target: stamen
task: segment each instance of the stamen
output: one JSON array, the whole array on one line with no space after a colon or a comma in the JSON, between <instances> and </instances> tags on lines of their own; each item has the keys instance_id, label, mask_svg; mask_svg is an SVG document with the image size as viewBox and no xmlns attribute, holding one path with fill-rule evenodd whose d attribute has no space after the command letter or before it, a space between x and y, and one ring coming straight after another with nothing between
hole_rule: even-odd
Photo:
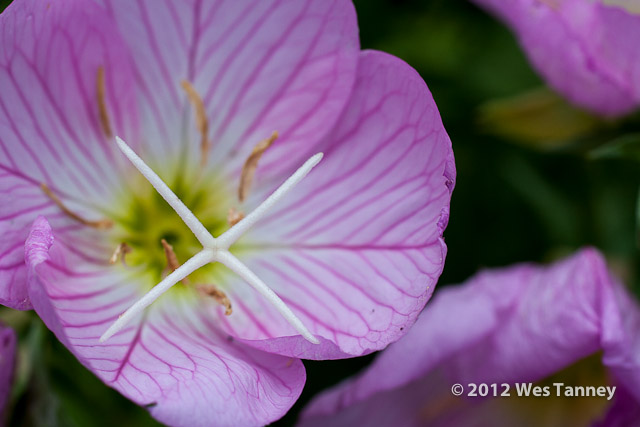
<instances>
[{"instance_id":1,"label":"stamen","mask_svg":"<svg viewBox=\"0 0 640 427\"><path fill-rule=\"evenodd\" d=\"M225 315L228 316L232 314L232 307L231 302L227 295L222 291L212 284L206 285L200 285L198 288L202 293L213 298L221 305L225 307Z\"/></svg>"},{"instance_id":2,"label":"stamen","mask_svg":"<svg viewBox=\"0 0 640 427\"><path fill-rule=\"evenodd\" d=\"M60 199L45 183L41 183L40 186L43 192L68 216L74 220L82 224L101 230L105 230L111 228L114 222L108 219L94 220L88 220L80 216L69 209L68 209Z\"/></svg>"},{"instance_id":3,"label":"stamen","mask_svg":"<svg viewBox=\"0 0 640 427\"><path fill-rule=\"evenodd\" d=\"M253 148L252 152L244 163L241 174L238 196L240 203L244 202L245 199L248 194L260 159L263 154L273 143L278 137L278 132L274 131L270 137L261 141Z\"/></svg>"},{"instance_id":4,"label":"stamen","mask_svg":"<svg viewBox=\"0 0 640 427\"><path fill-rule=\"evenodd\" d=\"M103 65L98 67L96 83L97 89L97 97L99 116L100 121L102 129L108 139L113 136L111 128L110 121L106 105L105 75Z\"/></svg>"},{"instance_id":5,"label":"stamen","mask_svg":"<svg viewBox=\"0 0 640 427\"><path fill-rule=\"evenodd\" d=\"M174 251L172 245L169 244L165 239L161 239L161 243L164 249L165 254L169 268L174 272L180 265L180 264Z\"/></svg>"},{"instance_id":6,"label":"stamen","mask_svg":"<svg viewBox=\"0 0 640 427\"><path fill-rule=\"evenodd\" d=\"M206 162L210 147L210 143L208 139L208 132L209 126L205 108L202 99L189 81L183 80L181 83L189 99L196 111L196 121L201 137L201 165L203 166Z\"/></svg>"},{"instance_id":7,"label":"stamen","mask_svg":"<svg viewBox=\"0 0 640 427\"><path fill-rule=\"evenodd\" d=\"M172 245L169 244L165 239L161 239L161 243L164 249L165 255L167 262L169 268L172 272L178 269L180 266L177 256L174 251ZM180 282L184 284L188 283L188 279L184 277Z\"/></svg>"},{"instance_id":8,"label":"stamen","mask_svg":"<svg viewBox=\"0 0 640 427\"><path fill-rule=\"evenodd\" d=\"M216 239L218 248L228 249L243 234L257 222L261 218L296 185L321 161L323 154L317 153L309 159L275 191L253 211L243 219Z\"/></svg>"},{"instance_id":9,"label":"stamen","mask_svg":"<svg viewBox=\"0 0 640 427\"><path fill-rule=\"evenodd\" d=\"M99 338L102 343L123 328L131 318L138 314L171 287L199 268L211 262L220 262L239 275L268 300L285 319L306 339L315 344L320 343L304 325L301 321L275 293L247 267L228 251L230 245L262 217L276 203L310 172L313 167L322 159L322 152L314 155L248 216L241 220L216 239L210 234L193 214L169 188L128 146L124 141L116 137L117 144L123 152L178 214L202 244L203 249L170 274L121 315L119 319Z\"/></svg>"},{"instance_id":10,"label":"stamen","mask_svg":"<svg viewBox=\"0 0 640 427\"><path fill-rule=\"evenodd\" d=\"M233 208L229 208L227 219L227 221L230 227L234 226L236 224L240 221L245 217L244 213L241 211L239 211L232 207Z\"/></svg>"},{"instance_id":11,"label":"stamen","mask_svg":"<svg viewBox=\"0 0 640 427\"><path fill-rule=\"evenodd\" d=\"M113 265L114 264L119 260L117 259L121 259L124 264L125 260L125 256L132 251L131 247L125 242L122 242L117 246L109 260L109 263Z\"/></svg>"},{"instance_id":12,"label":"stamen","mask_svg":"<svg viewBox=\"0 0 640 427\"><path fill-rule=\"evenodd\" d=\"M167 290L174 285L196 270L214 260L213 252L209 249L204 249L191 258L181 266L166 277L133 305L123 313L99 339L100 342L104 342L128 324L132 318L141 312Z\"/></svg>"},{"instance_id":13,"label":"stamen","mask_svg":"<svg viewBox=\"0 0 640 427\"><path fill-rule=\"evenodd\" d=\"M169 188L151 168L142 161L132 149L120 138L116 136L116 141L120 149L124 154L176 212L202 245L205 247L214 247L216 239L211 235L195 216L173 192Z\"/></svg>"}]
</instances>

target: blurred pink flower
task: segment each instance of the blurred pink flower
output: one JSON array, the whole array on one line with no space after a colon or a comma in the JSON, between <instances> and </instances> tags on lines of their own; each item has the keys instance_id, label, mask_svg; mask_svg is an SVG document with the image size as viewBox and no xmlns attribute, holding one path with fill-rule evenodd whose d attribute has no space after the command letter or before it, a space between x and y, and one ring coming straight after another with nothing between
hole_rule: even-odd
<instances>
[{"instance_id":1,"label":"blurred pink flower","mask_svg":"<svg viewBox=\"0 0 640 427\"><path fill-rule=\"evenodd\" d=\"M592 249L587 249L548 267L520 265L501 270L482 272L464 284L441 289L406 336L383 352L362 374L316 397L304 412L302 425L375 425L379 426L448 425L464 426L501 425L585 425L602 418L604 425L630 425L640 414L640 340L637 333L640 326L640 312L636 303L610 275L600 254ZM563 382L567 386L616 386L613 399L558 398L555 382ZM497 394L504 392L503 383L510 384L510 397L493 397L493 389L489 388L489 397L468 397L469 383L497 384ZM549 386L550 397L525 398L517 396L516 383L542 382L540 387ZM463 396L452 396L452 386L457 383L464 387ZM578 361L582 361L563 373L559 372Z\"/></svg>"},{"instance_id":2,"label":"blurred pink flower","mask_svg":"<svg viewBox=\"0 0 640 427\"><path fill-rule=\"evenodd\" d=\"M443 268L446 249L443 238L455 176L452 148L430 93L419 75L402 61L377 51L360 52L354 6L347 0L281 1L84 1L50 2L15 0L0 17L0 231L0 302L18 309L34 308L47 325L87 368L136 403L148 406L156 419L172 425L224 425L265 424L282 416L299 396L306 376L299 358L322 359L356 356L379 350L403 335L426 303ZM166 238L182 263L198 251L198 241L115 146L114 135L119 135L150 165L215 236L226 230L229 207L250 212L312 154L323 151L325 160L232 248L235 255L273 289L321 344L307 342L267 300L218 263L176 285L105 344L97 341L111 323L163 277L170 258L159 242ZM261 158L252 190L244 202L234 198L243 166L256 143L277 130L280 136ZM219 294L201 292L199 285L216 286L234 307L227 317ZM131 253L114 254L125 242Z\"/></svg>"},{"instance_id":3,"label":"blurred pink flower","mask_svg":"<svg viewBox=\"0 0 640 427\"><path fill-rule=\"evenodd\" d=\"M625 114L640 106L640 51L637 47L640 43L640 10L624 0L596 1L584 0L472 0L504 21L514 32L529 59L548 84L574 104L597 113L608 116Z\"/></svg>"}]
</instances>

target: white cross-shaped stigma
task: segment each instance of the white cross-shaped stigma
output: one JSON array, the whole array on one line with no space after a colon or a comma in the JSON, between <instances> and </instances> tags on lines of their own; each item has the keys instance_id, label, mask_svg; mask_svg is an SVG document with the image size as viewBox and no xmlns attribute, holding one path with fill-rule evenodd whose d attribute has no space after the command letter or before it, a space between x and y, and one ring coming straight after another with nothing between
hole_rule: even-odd
<instances>
[{"instance_id":1,"label":"white cross-shaped stigma","mask_svg":"<svg viewBox=\"0 0 640 427\"><path fill-rule=\"evenodd\" d=\"M275 191L252 212L217 238L213 237L189 209L146 163L120 138L116 137L117 146L133 164L177 213L202 245L204 248L168 275L120 316L100 338L99 342L104 342L122 329L135 316L140 313L171 287L198 269L209 263L220 262L236 273L268 300L275 308L304 338L315 344L319 342L284 302L264 282L236 257L229 252L229 248L274 205L309 173L313 167L317 165L323 157L322 153L316 154L309 159Z\"/></svg>"}]
</instances>

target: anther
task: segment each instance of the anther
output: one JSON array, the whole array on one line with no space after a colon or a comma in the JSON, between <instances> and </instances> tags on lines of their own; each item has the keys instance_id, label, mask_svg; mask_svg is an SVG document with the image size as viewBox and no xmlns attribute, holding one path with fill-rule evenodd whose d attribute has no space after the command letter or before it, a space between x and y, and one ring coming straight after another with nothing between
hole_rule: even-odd
<instances>
[{"instance_id":1,"label":"anther","mask_svg":"<svg viewBox=\"0 0 640 427\"><path fill-rule=\"evenodd\" d=\"M171 245L164 239L161 239L161 243L164 249L166 260L167 258L167 264L171 273L178 269L181 265L173 249L173 246ZM180 281L184 284L188 283L188 279L186 277Z\"/></svg>"},{"instance_id":2,"label":"anther","mask_svg":"<svg viewBox=\"0 0 640 427\"><path fill-rule=\"evenodd\" d=\"M104 230L111 228L114 222L108 219L94 220L88 220L80 216L69 209L68 209L60 199L45 183L41 183L40 186L43 192L68 216L74 220L80 223L97 229Z\"/></svg>"},{"instance_id":3,"label":"anther","mask_svg":"<svg viewBox=\"0 0 640 427\"><path fill-rule=\"evenodd\" d=\"M215 286L211 284L197 286L198 288L203 294L213 298L221 305L225 308L225 315L228 316L232 314L232 307L231 302L227 295L222 291Z\"/></svg>"},{"instance_id":4,"label":"anther","mask_svg":"<svg viewBox=\"0 0 640 427\"><path fill-rule=\"evenodd\" d=\"M164 238L160 240L162 245L163 246L168 265L171 271L175 271L180 265L180 264L174 251L172 246Z\"/></svg>"},{"instance_id":5,"label":"anther","mask_svg":"<svg viewBox=\"0 0 640 427\"><path fill-rule=\"evenodd\" d=\"M243 212L241 211L236 210L235 208L231 207L228 212L227 219L227 221L230 228L242 220L245 216Z\"/></svg>"},{"instance_id":6,"label":"anther","mask_svg":"<svg viewBox=\"0 0 640 427\"><path fill-rule=\"evenodd\" d=\"M191 83L184 79L181 83L190 101L194 107L196 112L196 122L201 138L200 146L201 148L201 165L203 166L206 162L210 147L210 143L208 136L209 125L204 104L201 98Z\"/></svg>"},{"instance_id":7,"label":"anther","mask_svg":"<svg viewBox=\"0 0 640 427\"><path fill-rule=\"evenodd\" d=\"M100 123L103 131L108 139L113 136L109 117L106 105L105 75L103 66L99 66L97 73L96 85L97 89L97 99Z\"/></svg>"},{"instance_id":8,"label":"anther","mask_svg":"<svg viewBox=\"0 0 640 427\"><path fill-rule=\"evenodd\" d=\"M273 143L278 137L278 132L274 131L271 136L259 142L253 149L243 166L240 179L240 183L238 191L238 198L241 204L245 200L249 192L258 164L258 162L263 154Z\"/></svg>"},{"instance_id":9,"label":"anther","mask_svg":"<svg viewBox=\"0 0 640 427\"><path fill-rule=\"evenodd\" d=\"M132 251L131 247L125 242L121 242L116 248L111 256L108 262L112 265L116 263L120 258L124 264L125 260L125 256Z\"/></svg>"}]
</instances>

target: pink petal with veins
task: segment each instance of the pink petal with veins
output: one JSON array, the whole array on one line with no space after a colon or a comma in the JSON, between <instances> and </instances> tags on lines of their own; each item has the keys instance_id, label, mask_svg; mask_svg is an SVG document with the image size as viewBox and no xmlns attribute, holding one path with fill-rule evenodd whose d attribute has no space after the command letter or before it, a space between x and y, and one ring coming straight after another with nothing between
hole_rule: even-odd
<instances>
[{"instance_id":1,"label":"pink petal with veins","mask_svg":"<svg viewBox=\"0 0 640 427\"><path fill-rule=\"evenodd\" d=\"M199 141L194 112L181 85L182 79L191 82L205 104L210 130L208 137L212 144L210 166L237 172L255 144L277 130L281 136L270 151L288 156L277 155L278 165L272 165L276 170L299 165L305 158L306 151L318 143L332 127L347 101L353 85L359 47L357 23L353 4L346 0L314 0L308 1L282 0L240 1L235 0L170 2L101 0L129 45L134 56L143 122L144 151L140 154L152 164L166 164L166 160L184 153L197 165L200 157ZM269 157L264 157L262 167L269 166Z\"/></svg>"},{"instance_id":2,"label":"pink petal with veins","mask_svg":"<svg viewBox=\"0 0 640 427\"><path fill-rule=\"evenodd\" d=\"M315 359L355 356L378 350L401 337L413 322L432 293L444 264L446 249L442 235L448 221L449 203L455 177L452 148L435 104L424 82L414 70L397 58L372 50L361 54L353 95L338 125L317 148L325 153L324 161L285 200L246 237L248 248L237 255L281 296L312 332L325 339L320 346L307 343L292 330L265 301L251 293L243 283L229 285L231 299L249 307L228 321L227 330L235 336L252 342L258 348L290 356ZM274 179L257 191L256 200L260 200L278 182ZM251 317L269 319L258 323Z\"/></svg>"},{"instance_id":3,"label":"pink petal with veins","mask_svg":"<svg viewBox=\"0 0 640 427\"><path fill-rule=\"evenodd\" d=\"M138 404L148 406L152 415L161 422L176 426L241 425L263 425L282 417L297 399L305 382L305 369L299 360L265 353L235 341L219 328L208 313L213 308L206 303L196 304L195 300L161 299L124 330L105 343L98 343L99 335L141 294L135 290L140 288L132 279L122 274L78 266L73 261L74 256L56 243L46 220L41 216L35 221L26 245L29 276L29 295L36 311L46 324L86 367L94 372L101 380Z\"/></svg>"}]
</instances>

